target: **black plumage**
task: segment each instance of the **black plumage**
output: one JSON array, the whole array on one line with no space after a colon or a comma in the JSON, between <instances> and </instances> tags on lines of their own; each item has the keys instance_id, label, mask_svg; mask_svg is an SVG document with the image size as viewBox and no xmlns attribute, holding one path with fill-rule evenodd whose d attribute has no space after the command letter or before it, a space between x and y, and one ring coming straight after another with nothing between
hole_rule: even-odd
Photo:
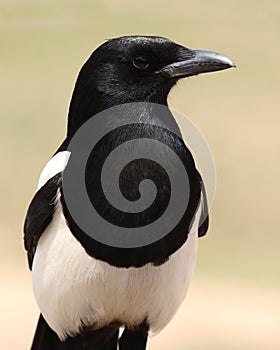
<instances>
[{"instance_id":1,"label":"black plumage","mask_svg":"<svg viewBox=\"0 0 280 350\"><path fill-rule=\"evenodd\" d=\"M31 269L34 256L39 239L52 220L56 207L56 196L59 190L61 194L60 200L66 222L72 233L84 248L88 255L118 268L140 267L150 263L156 266L164 264L187 240L189 231L199 204L202 197L204 202L203 211L199 225L198 236L206 235L208 227L207 199L202 179L196 167L192 156L185 144L171 112L167 109L167 118L177 131L176 135L152 124L152 113L147 115L143 124L131 125L116 129L102 141L88 159L86 177L87 190L94 206L100 210L102 215L113 223L123 227L136 227L152 221L163 213L168 202L169 187L166 173L151 161L137 161L123 171L120 183L122 193L131 200L135 200L139 194L136 186L145 178L151 179L156 183L158 192L155 204L139 215L121 213L109 204L100 189L99 170L102 166L104 158L119 144L132 139L144 137L161 141L174 150L181 160L188 174L190 185L190 197L186 211L180 222L169 234L158 241L146 246L134 248L120 248L107 246L88 236L75 222L65 202L63 183L63 173L60 172L48 180L36 193L28 209L24 227L24 241L28 256L29 265ZM228 58L209 52L188 49L165 38L132 36L113 39L100 46L90 57L80 71L74 90L69 110L67 136L55 154L68 150L69 143L79 128L94 115L111 107L132 102L148 102L167 106L167 98L171 89L179 79L201 73L229 68L234 65ZM150 324L145 320L132 330L118 320L98 330L87 326L80 328L80 334L74 337L69 336L62 343L41 314L32 349L78 349L115 350L118 342L118 329L122 324L126 327L120 341L120 350L132 349L137 350L145 349ZM64 171L64 175L72 171L72 155Z\"/></svg>"}]
</instances>

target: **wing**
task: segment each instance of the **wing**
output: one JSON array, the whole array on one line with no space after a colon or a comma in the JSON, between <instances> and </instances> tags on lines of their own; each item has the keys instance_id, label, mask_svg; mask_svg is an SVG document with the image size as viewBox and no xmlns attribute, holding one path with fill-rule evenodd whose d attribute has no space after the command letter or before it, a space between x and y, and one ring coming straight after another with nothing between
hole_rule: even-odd
<instances>
[{"instance_id":1,"label":"wing","mask_svg":"<svg viewBox=\"0 0 280 350\"><path fill-rule=\"evenodd\" d=\"M199 176L201 185L201 192L202 210L199 224L198 235L200 237L206 235L209 225L209 215L208 208L207 197L205 187L202 179L200 174L197 172Z\"/></svg>"},{"instance_id":2,"label":"wing","mask_svg":"<svg viewBox=\"0 0 280 350\"><path fill-rule=\"evenodd\" d=\"M57 193L59 188L61 187L62 179L62 172L60 172L54 176L47 181L37 192L33 198L29 206L26 216L24 226L24 245L27 252L28 258L29 268L32 269L32 264L38 241L44 231L48 225L51 221L55 210Z\"/></svg>"}]
</instances>

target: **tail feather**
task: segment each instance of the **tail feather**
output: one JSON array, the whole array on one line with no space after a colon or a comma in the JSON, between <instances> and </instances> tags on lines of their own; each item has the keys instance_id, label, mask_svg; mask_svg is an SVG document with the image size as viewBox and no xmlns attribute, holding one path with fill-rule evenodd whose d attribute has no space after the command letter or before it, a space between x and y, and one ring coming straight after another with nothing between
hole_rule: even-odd
<instances>
[{"instance_id":1,"label":"tail feather","mask_svg":"<svg viewBox=\"0 0 280 350\"><path fill-rule=\"evenodd\" d=\"M119 330L118 326L114 325L110 325L101 329L93 331L88 331L74 338L68 338L65 342L61 342L56 333L50 328L45 320L41 314L40 315L38 323L32 345L30 350L99 350L117 350L118 338Z\"/></svg>"}]
</instances>

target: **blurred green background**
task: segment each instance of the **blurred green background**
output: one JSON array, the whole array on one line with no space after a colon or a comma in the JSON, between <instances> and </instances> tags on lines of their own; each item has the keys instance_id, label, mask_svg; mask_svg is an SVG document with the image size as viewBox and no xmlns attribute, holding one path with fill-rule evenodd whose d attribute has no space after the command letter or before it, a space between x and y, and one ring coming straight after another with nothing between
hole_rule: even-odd
<instances>
[{"instance_id":1,"label":"blurred green background","mask_svg":"<svg viewBox=\"0 0 280 350\"><path fill-rule=\"evenodd\" d=\"M22 226L26 210L34 192L40 171L65 136L67 111L74 83L80 67L93 50L108 38L131 34L161 35L192 48L210 49L225 54L235 61L237 69L201 76L183 81L171 92L170 105L193 120L206 138L215 158L217 170L217 191L211 214L211 228L209 234L200 241L198 263L187 300L169 326L149 343L150 350L247 349L280 349L279 219L280 139L279 87L280 81L279 61L280 57L280 2L276 0L261 1L257 0L170 1L86 0L57 0L40 1L0 0L0 61L1 125L0 130L1 174L0 189L1 197L0 218L1 242L1 349L28 349L39 313L32 295L31 280L22 243Z\"/></svg>"}]
</instances>

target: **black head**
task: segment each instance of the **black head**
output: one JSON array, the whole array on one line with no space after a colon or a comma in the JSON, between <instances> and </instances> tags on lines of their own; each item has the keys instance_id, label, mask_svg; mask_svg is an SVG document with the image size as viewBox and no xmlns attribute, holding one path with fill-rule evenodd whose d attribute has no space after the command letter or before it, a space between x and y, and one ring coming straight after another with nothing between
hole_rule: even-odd
<instances>
[{"instance_id":1,"label":"black head","mask_svg":"<svg viewBox=\"0 0 280 350\"><path fill-rule=\"evenodd\" d=\"M117 105L130 102L152 102L166 105L168 93L179 79L202 73L225 69L235 66L231 60L214 52L188 49L165 38L152 36L125 36L108 41L96 49L81 69L74 91L69 112L68 134L76 131L79 126L93 115L107 108Z\"/></svg>"}]
</instances>

